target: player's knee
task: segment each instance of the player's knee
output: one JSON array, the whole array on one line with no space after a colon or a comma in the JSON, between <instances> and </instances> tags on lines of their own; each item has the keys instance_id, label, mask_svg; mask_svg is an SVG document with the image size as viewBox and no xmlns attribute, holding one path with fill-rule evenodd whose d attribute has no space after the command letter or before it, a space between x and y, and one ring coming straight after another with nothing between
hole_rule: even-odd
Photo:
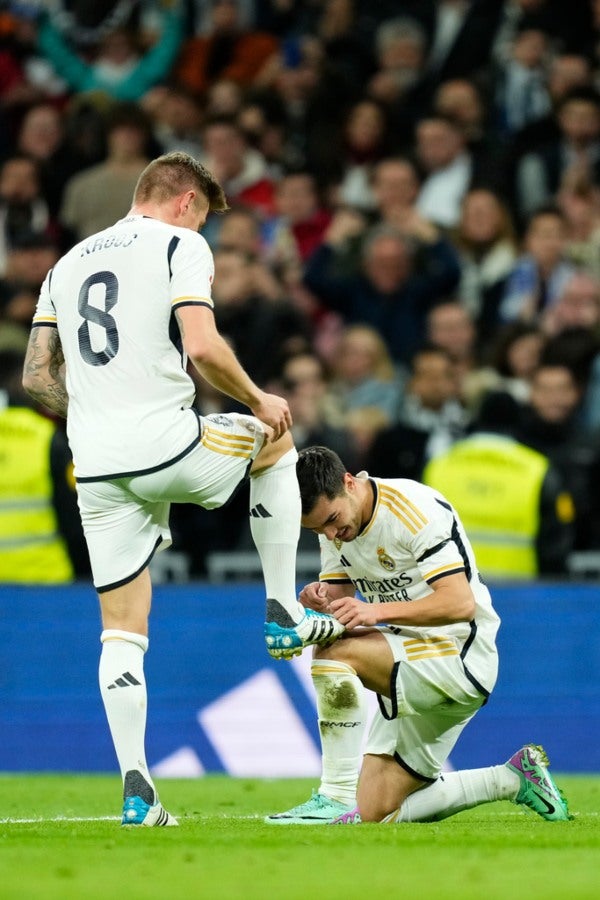
<instances>
[{"instance_id":1,"label":"player's knee","mask_svg":"<svg viewBox=\"0 0 600 900\"><path fill-rule=\"evenodd\" d=\"M276 441L272 442L267 439L257 455L250 471L254 472L274 466L283 456L294 449L294 443L291 433L287 432ZM268 426L264 426L266 434L267 430L272 433ZM295 459L290 458L290 464L295 464Z\"/></svg>"}]
</instances>

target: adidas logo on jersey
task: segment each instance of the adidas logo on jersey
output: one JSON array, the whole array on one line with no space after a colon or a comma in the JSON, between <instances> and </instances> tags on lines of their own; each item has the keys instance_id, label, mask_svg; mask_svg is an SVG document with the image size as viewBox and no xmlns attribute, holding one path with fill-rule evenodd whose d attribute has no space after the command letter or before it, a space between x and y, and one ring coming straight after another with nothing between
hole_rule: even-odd
<instances>
[{"instance_id":1,"label":"adidas logo on jersey","mask_svg":"<svg viewBox=\"0 0 600 900\"><path fill-rule=\"evenodd\" d=\"M107 687L108 690L112 689L128 687L133 686L139 686L141 683L129 672L124 672L119 678L115 679L115 681Z\"/></svg>"}]
</instances>

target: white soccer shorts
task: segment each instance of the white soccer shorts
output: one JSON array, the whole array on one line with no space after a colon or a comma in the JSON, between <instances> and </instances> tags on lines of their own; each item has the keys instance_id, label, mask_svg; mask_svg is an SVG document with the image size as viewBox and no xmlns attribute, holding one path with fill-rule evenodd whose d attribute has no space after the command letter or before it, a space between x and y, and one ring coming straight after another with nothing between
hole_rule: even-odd
<instances>
[{"instance_id":1,"label":"white soccer shorts","mask_svg":"<svg viewBox=\"0 0 600 900\"><path fill-rule=\"evenodd\" d=\"M425 637L422 633L403 628L401 634L396 634L384 627L380 630L390 646L395 662L391 678L391 699L379 698L380 708L373 719L364 753L392 756L411 774L426 782L436 780L465 726L486 700L466 676L459 649L450 637ZM497 655L490 656L489 677L485 680L488 687L494 686L497 670Z\"/></svg>"},{"instance_id":2,"label":"white soccer shorts","mask_svg":"<svg viewBox=\"0 0 600 900\"><path fill-rule=\"evenodd\" d=\"M156 549L164 549L170 545L169 513L171 502L193 503L211 509L222 505L229 499L264 444L265 431L261 422L256 418L239 414L217 414L201 418L202 432L198 445L181 460L157 471L108 481L77 483L78 502L90 558L94 584L99 593L114 589L134 579L149 563Z\"/></svg>"}]
</instances>

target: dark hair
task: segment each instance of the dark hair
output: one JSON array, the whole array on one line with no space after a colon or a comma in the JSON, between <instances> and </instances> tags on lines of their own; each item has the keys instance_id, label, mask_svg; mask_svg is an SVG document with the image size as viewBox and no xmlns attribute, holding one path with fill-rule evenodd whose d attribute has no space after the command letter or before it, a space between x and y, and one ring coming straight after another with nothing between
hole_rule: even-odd
<instances>
[{"instance_id":1,"label":"dark hair","mask_svg":"<svg viewBox=\"0 0 600 900\"><path fill-rule=\"evenodd\" d=\"M347 470L339 456L334 451L322 446L313 446L299 451L296 469L300 490L302 509L302 515L307 515L314 509L320 497L324 495L330 501L344 492L344 477Z\"/></svg>"},{"instance_id":2,"label":"dark hair","mask_svg":"<svg viewBox=\"0 0 600 900\"><path fill-rule=\"evenodd\" d=\"M134 202L146 202L150 200L162 203L192 188L204 196L209 202L209 212L221 212L227 210L228 206L222 187L212 174L197 159L182 151L173 151L157 158L148 164L139 177L134 194Z\"/></svg>"}]
</instances>

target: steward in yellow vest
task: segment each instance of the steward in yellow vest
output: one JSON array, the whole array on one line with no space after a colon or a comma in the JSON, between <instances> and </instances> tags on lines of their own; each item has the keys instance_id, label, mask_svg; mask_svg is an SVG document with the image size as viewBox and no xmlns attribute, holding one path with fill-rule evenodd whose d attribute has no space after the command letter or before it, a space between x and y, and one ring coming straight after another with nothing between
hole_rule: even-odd
<instances>
[{"instance_id":1,"label":"steward in yellow vest","mask_svg":"<svg viewBox=\"0 0 600 900\"><path fill-rule=\"evenodd\" d=\"M479 433L457 442L446 452L431 460L424 470L423 481L443 493L456 509L472 543L481 573L492 578L532 578L538 575L565 572L567 554L572 549L574 512L571 496L564 491L560 477L546 457L511 438L493 434Z\"/></svg>"},{"instance_id":2,"label":"steward in yellow vest","mask_svg":"<svg viewBox=\"0 0 600 900\"><path fill-rule=\"evenodd\" d=\"M57 584L72 581L77 574L84 574L89 567L77 508L71 459L66 437L56 424L35 410L25 405L5 405L8 395L0 389L0 583ZM0 381L7 385L6 372L12 368L8 380L14 384L14 370L18 365L19 379L22 368L22 356L5 350L0 356ZM17 392L12 396L18 403L21 399Z\"/></svg>"}]
</instances>

